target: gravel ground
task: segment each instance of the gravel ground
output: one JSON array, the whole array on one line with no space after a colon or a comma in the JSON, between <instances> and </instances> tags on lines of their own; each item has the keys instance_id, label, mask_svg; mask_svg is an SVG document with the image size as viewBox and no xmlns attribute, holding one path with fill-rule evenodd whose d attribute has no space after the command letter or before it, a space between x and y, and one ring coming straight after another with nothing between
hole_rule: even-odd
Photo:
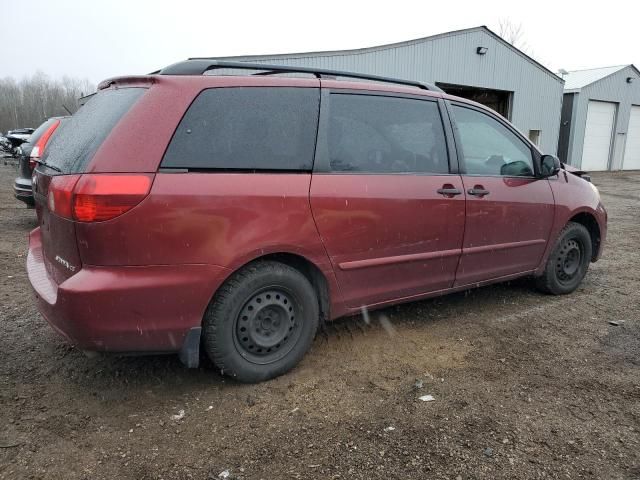
<instances>
[{"instance_id":1,"label":"gravel ground","mask_svg":"<svg viewBox=\"0 0 640 480\"><path fill-rule=\"evenodd\" d=\"M272 479L279 478L358 479L482 479L594 478L606 480L640 478L640 173L599 174L594 177L609 211L609 236L603 260L593 264L583 285L571 296L555 297L539 294L525 280L373 312L371 326L356 317L337 321L316 342L300 366L287 375L260 385L240 385L222 377L210 367L187 371L174 356L116 358L103 356L88 358L64 342L42 320L35 309L25 270L26 235L35 225L35 214L11 198L14 167L0 166L0 478L105 479ZM380 314L390 319L394 329L382 328ZM433 402L419 401L422 395L433 395Z\"/></svg>"}]
</instances>

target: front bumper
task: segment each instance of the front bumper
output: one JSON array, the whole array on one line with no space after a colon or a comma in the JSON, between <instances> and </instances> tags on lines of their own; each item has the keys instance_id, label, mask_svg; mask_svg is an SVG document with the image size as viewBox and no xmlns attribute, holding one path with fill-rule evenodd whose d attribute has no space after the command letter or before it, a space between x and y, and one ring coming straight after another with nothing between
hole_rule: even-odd
<instances>
[{"instance_id":1,"label":"front bumper","mask_svg":"<svg viewBox=\"0 0 640 480\"><path fill-rule=\"evenodd\" d=\"M35 203L32 188L32 184L31 179L28 179L19 177L15 179L14 184L14 194L17 199L31 206L35 205Z\"/></svg>"},{"instance_id":2,"label":"front bumper","mask_svg":"<svg viewBox=\"0 0 640 480\"><path fill-rule=\"evenodd\" d=\"M177 352L181 350L190 330L199 328L206 308L214 292L227 275L228 270L222 267L201 264L193 265L117 266L112 267L84 266L74 275L58 285L48 274L44 260L40 231L38 227L30 233L27 263L28 277L35 292L39 311L52 327L74 344L83 350L126 353Z\"/></svg>"},{"instance_id":3,"label":"front bumper","mask_svg":"<svg viewBox=\"0 0 640 480\"><path fill-rule=\"evenodd\" d=\"M597 248L597 250L594 254L592 260L594 262L600 259L602 255L606 240L607 236L608 218L608 214L602 202L600 202L596 210L596 219L600 232L600 236Z\"/></svg>"}]
</instances>

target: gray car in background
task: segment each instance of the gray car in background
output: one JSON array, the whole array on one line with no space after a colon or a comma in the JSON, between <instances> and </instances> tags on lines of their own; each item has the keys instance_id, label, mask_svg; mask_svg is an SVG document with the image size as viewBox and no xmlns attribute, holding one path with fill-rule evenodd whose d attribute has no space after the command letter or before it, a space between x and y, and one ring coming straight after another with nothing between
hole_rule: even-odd
<instances>
[{"instance_id":1,"label":"gray car in background","mask_svg":"<svg viewBox=\"0 0 640 480\"><path fill-rule=\"evenodd\" d=\"M52 117L39 126L31 135L28 140L17 148L18 168L18 176L15 180L14 185L14 194L17 199L23 202L29 207L33 207L35 204L32 188L32 174L35 167L47 144L58 128L68 117Z\"/></svg>"}]
</instances>

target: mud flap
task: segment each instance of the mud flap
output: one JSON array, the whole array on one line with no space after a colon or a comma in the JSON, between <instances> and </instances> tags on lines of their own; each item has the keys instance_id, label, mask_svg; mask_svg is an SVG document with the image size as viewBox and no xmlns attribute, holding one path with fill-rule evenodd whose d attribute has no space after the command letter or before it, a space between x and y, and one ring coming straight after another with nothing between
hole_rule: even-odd
<instances>
[{"instance_id":1,"label":"mud flap","mask_svg":"<svg viewBox=\"0 0 640 480\"><path fill-rule=\"evenodd\" d=\"M179 357L182 363L188 368L198 368L200 359L200 351L201 327L194 327L189 330L186 336L182 347L179 353Z\"/></svg>"}]
</instances>

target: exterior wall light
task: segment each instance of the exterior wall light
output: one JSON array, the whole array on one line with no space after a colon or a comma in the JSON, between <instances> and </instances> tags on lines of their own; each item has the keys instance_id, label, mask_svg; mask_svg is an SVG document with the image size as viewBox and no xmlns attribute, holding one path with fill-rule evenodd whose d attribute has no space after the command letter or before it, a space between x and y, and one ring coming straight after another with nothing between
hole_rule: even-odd
<instances>
[{"instance_id":1,"label":"exterior wall light","mask_svg":"<svg viewBox=\"0 0 640 480\"><path fill-rule=\"evenodd\" d=\"M477 46L476 53L479 55L484 55L487 53L488 49L487 47L479 46L478 48Z\"/></svg>"},{"instance_id":2,"label":"exterior wall light","mask_svg":"<svg viewBox=\"0 0 640 480\"><path fill-rule=\"evenodd\" d=\"M634 81L634 77L627 77L626 80L626 82L630 84Z\"/></svg>"}]
</instances>

